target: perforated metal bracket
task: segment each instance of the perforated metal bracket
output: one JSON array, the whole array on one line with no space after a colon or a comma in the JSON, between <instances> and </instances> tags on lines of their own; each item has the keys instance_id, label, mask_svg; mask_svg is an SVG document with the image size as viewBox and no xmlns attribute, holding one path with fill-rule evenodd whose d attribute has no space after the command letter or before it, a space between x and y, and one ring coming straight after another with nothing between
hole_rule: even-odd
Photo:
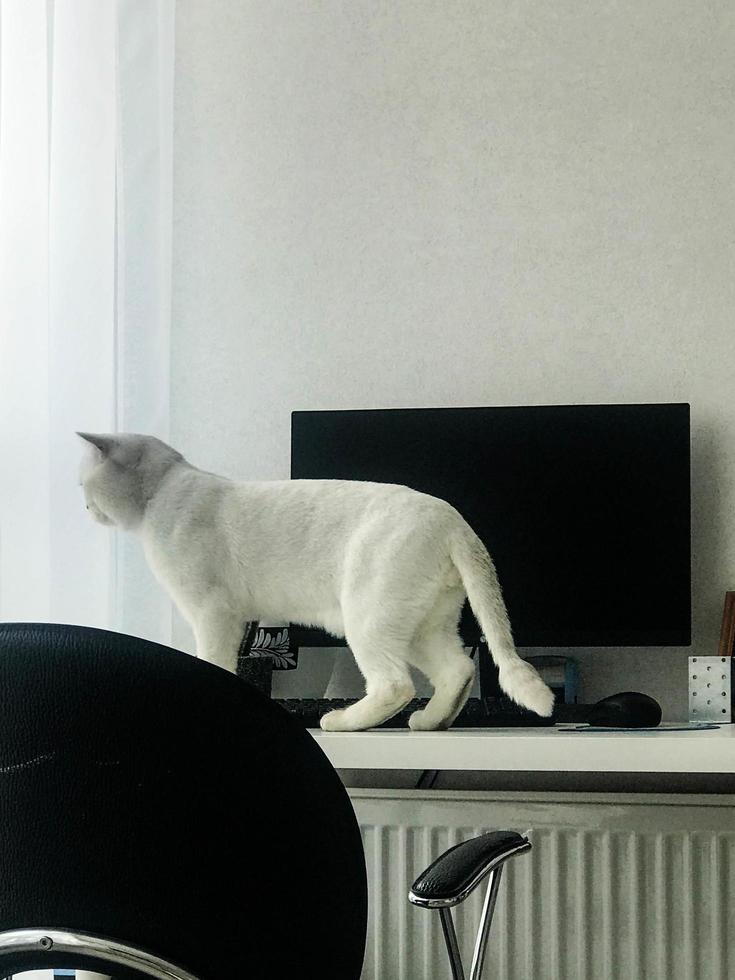
<instances>
[{"instance_id":1,"label":"perforated metal bracket","mask_svg":"<svg viewBox=\"0 0 735 980\"><path fill-rule=\"evenodd\" d=\"M707 657L689 657L689 678L688 682L689 696L689 721L732 723L732 668L733 658L727 657L709 656Z\"/></svg>"}]
</instances>

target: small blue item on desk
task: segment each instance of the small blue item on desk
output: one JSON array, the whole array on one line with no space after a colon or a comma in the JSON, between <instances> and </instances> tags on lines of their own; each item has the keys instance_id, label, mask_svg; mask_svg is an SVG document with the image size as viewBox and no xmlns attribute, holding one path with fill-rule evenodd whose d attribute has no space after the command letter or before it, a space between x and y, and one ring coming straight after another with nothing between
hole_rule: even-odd
<instances>
[{"instance_id":1,"label":"small blue item on desk","mask_svg":"<svg viewBox=\"0 0 735 980\"><path fill-rule=\"evenodd\" d=\"M535 667L544 681L554 692L557 704L576 704L578 699L578 667L576 661L570 658L554 655L544 655L524 658Z\"/></svg>"}]
</instances>

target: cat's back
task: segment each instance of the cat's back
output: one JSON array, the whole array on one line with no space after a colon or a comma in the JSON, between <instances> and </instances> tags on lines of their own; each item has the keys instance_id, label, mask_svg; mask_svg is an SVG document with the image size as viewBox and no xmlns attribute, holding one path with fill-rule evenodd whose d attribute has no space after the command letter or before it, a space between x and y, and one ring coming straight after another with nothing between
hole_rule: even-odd
<instances>
[{"instance_id":1,"label":"cat's back","mask_svg":"<svg viewBox=\"0 0 735 980\"><path fill-rule=\"evenodd\" d=\"M238 511L250 526L256 525L277 537L287 536L291 541L306 540L326 534L333 538L352 538L355 534L377 536L387 533L392 528L401 534L416 533L419 529L431 534L441 529L448 530L463 519L448 502L402 485L360 481L326 480L289 480L251 483L233 485L230 514L234 522Z\"/></svg>"},{"instance_id":2,"label":"cat's back","mask_svg":"<svg viewBox=\"0 0 735 980\"><path fill-rule=\"evenodd\" d=\"M171 481L158 509L161 523L174 525L183 533L188 526L253 530L257 528L264 533L285 533L292 537L299 537L311 528L351 529L366 522L382 524L414 520L441 522L456 520L460 516L447 502L402 485L363 481L323 480L233 481L192 468L182 471Z\"/></svg>"},{"instance_id":3,"label":"cat's back","mask_svg":"<svg viewBox=\"0 0 735 980\"><path fill-rule=\"evenodd\" d=\"M343 510L352 513L383 507L438 508L444 509L451 507L447 502L402 485L366 481L305 479L268 481L233 484L236 494L243 502L281 510L293 508L299 510L327 511L333 514Z\"/></svg>"}]
</instances>

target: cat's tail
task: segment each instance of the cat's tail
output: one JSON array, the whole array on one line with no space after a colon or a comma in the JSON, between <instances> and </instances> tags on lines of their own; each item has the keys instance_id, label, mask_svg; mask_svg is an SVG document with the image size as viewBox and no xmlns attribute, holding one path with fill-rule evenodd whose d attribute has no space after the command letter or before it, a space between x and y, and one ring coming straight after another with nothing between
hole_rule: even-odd
<instances>
[{"instance_id":1,"label":"cat's tail","mask_svg":"<svg viewBox=\"0 0 735 980\"><path fill-rule=\"evenodd\" d=\"M516 651L505 605L493 561L479 538L467 526L457 530L450 542L450 556L460 576L474 613L483 631L494 661L499 670L499 682L503 691L516 703L544 717L551 716L555 697L533 666L521 659Z\"/></svg>"}]
</instances>

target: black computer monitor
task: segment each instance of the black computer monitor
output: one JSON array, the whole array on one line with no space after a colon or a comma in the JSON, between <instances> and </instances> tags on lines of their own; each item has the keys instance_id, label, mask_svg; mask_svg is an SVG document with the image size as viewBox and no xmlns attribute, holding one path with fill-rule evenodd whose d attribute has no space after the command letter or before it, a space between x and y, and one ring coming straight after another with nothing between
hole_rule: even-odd
<instances>
[{"instance_id":1,"label":"black computer monitor","mask_svg":"<svg viewBox=\"0 0 735 980\"><path fill-rule=\"evenodd\" d=\"M292 412L291 475L293 479L343 479L399 483L445 499L456 507L484 542L495 561L517 645L527 647L683 646L691 642L690 443L688 404L597 405ZM480 629L466 606L459 629L467 644L477 643ZM335 641L319 631L296 630L299 645L333 645Z\"/></svg>"}]
</instances>

